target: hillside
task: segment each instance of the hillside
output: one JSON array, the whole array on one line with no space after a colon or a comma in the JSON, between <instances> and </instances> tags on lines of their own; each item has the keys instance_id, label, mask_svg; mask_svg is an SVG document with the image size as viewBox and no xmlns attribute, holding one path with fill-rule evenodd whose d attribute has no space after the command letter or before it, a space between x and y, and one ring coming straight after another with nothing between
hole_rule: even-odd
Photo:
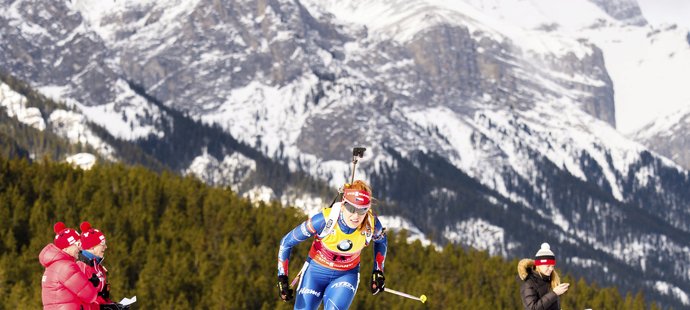
<instances>
[{"instance_id":1,"label":"hillside","mask_svg":"<svg viewBox=\"0 0 690 310\"><path fill-rule=\"evenodd\" d=\"M158 171L163 170L163 165L136 146L128 142L115 138L103 128L85 119L78 113L63 103L57 102L43 95L25 82L0 69L0 132L1 154L7 157L20 157L34 160L46 157L53 160L63 160L79 152L87 152L96 155L97 160L117 160L126 164L139 164Z\"/></svg>"},{"instance_id":2,"label":"hillside","mask_svg":"<svg viewBox=\"0 0 690 310\"><path fill-rule=\"evenodd\" d=\"M303 220L304 216L295 209L261 203L254 205L227 189L210 187L194 178L184 178L167 173L157 174L141 168L129 168L122 165L98 165L88 171L76 170L64 164L51 163L31 164L24 160L0 160L0 309L36 309L40 307L40 276L42 271L36 257L43 246L53 239L52 224L60 219L73 227L85 219L103 230L109 239L105 264L108 269L112 295L118 300L123 297L137 295L137 309L289 309L292 305L278 301L275 285L277 246L282 235ZM389 255L386 262L387 286L415 294L426 294L430 300L424 305L387 294L373 296L361 284L352 309L519 309L518 285L515 278L516 257L508 260L477 251L450 245L438 251L431 247L423 247L419 242L407 244L403 233L389 235ZM645 309L642 293L619 295L617 288L602 288L567 275L564 280L572 283L570 291L563 297L563 309ZM303 261L309 243L303 243L294 251L291 269L295 270ZM371 267L371 261L365 258L362 268L363 280ZM370 249L362 255L370 257Z\"/></svg>"},{"instance_id":3,"label":"hillside","mask_svg":"<svg viewBox=\"0 0 690 310\"><path fill-rule=\"evenodd\" d=\"M33 160L48 157L54 160L63 160L79 152L95 154L99 161L123 163L129 165L141 165L155 171L169 170L183 175L194 174L210 185L225 185L243 193L266 192L269 199L277 198L285 203L299 201L303 209L312 209L321 202L321 197L329 196L330 187L324 182L318 180L301 171L290 171L283 161L268 158L256 150L237 140L217 126L210 125L194 120L180 112L166 107L134 84L130 85L134 91L165 112L165 117L161 122L163 135L151 135L136 141L128 141L114 136L104 128L86 119L80 110L46 97L26 82L0 70L0 131L1 155L12 157L16 156Z\"/></svg>"}]
</instances>

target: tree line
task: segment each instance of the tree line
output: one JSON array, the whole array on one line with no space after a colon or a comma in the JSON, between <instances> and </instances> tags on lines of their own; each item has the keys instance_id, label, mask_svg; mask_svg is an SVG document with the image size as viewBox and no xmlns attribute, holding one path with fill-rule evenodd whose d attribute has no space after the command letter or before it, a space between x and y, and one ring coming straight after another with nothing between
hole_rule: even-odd
<instances>
[{"instance_id":1,"label":"tree line","mask_svg":"<svg viewBox=\"0 0 690 310\"><path fill-rule=\"evenodd\" d=\"M136 309L292 309L292 304L279 301L276 285L276 272L278 245L282 236L306 218L300 211L274 203L253 203L240 197L229 188L211 187L192 177L182 177L165 171L158 173L139 167L128 167L121 164L100 164L87 171L75 169L66 164L46 161L32 163L24 159L0 159L0 309L37 309L41 307L41 278L43 270L37 259L39 251L53 239L53 223L61 220L74 229L85 219L105 233L108 243L104 264L107 269L113 300L137 295ZM420 242L407 243L405 232L389 232L389 247L385 270L388 287L415 295L425 294L429 300L424 304L390 294L370 295L367 285L360 285L351 309L522 309L516 272L517 261L490 256L485 252L448 244L441 250L422 246ZM656 305L646 302L642 293L621 293L616 287L600 287L581 278L565 275L564 281L572 283L570 289L561 299L563 309L657 309ZM305 242L294 249L290 262L291 278L298 271L306 256L310 242ZM368 283L372 266L371 247L362 254L361 284Z\"/></svg>"}]
</instances>

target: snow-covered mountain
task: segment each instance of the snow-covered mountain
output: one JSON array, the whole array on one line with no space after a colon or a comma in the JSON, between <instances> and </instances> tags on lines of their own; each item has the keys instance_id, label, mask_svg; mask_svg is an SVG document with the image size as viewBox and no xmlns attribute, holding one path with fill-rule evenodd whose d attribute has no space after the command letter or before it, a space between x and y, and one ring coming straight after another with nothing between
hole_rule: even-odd
<instances>
[{"instance_id":1,"label":"snow-covered mountain","mask_svg":"<svg viewBox=\"0 0 690 310\"><path fill-rule=\"evenodd\" d=\"M32 127L40 131L48 129L67 140L71 143L75 144L79 143L92 146L98 153L102 157L109 160L115 159L112 147L105 142L92 131L83 115L70 110L58 109L51 111L49 115L43 115L37 107L29 105L26 97L11 89L7 84L0 82L0 106L8 116L16 118L20 122Z\"/></svg>"},{"instance_id":2,"label":"snow-covered mountain","mask_svg":"<svg viewBox=\"0 0 690 310\"><path fill-rule=\"evenodd\" d=\"M277 0L218 2L208 0L144 1L54 1L20 0L2 4L0 66L49 95L72 104L88 118L119 138L163 144L176 127L170 125L168 107L207 124L213 124L267 156L283 161L294 171L304 171L337 187L351 174L345 153L355 144L369 147L360 171L370 179L391 222L432 236L430 242L457 242L509 257L532 256L535 245L545 240L555 243L570 270L607 284L616 284L625 289L644 289L652 298L676 305L689 305L690 284L690 177L686 170L622 135L614 126L637 126L627 111L650 102L672 102L649 113L657 113L685 97L679 84L690 75L682 66L690 60L689 50L675 43L684 41L683 29L648 26L635 1L468 0L306 1ZM257 166L230 150L211 152L202 144L176 169L204 177L209 183L232 185ZM272 194L260 185L248 191L258 196ZM312 198L294 196L290 201L317 201ZM659 79L660 73L674 78Z\"/></svg>"},{"instance_id":3,"label":"snow-covered mountain","mask_svg":"<svg viewBox=\"0 0 690 310\"><path fill-rule=\"evenodd\" d=\"M686 133L690 132L690 104L673 113L657 119L641 129L634 134L633 138L651 149L681 165L686 169L690 169L690 136Z\"/></svg>"},{"instance_id":4,"label":"snow-covered mountain","mask_svg":"<svg viewBox=\"0 0 690 310\"><path fill-rule=\"evenodd\" d=\"M44 1L4 1L0 19L0 24L3 30L2 65L4 69L31 83L45 94L81 109L92 119L116 136L128 139L133 139L151 134L156 134L155 125L162 113L133 92L117 72L118 65L112 63L116 59L96 33L91 30L78 11L69 9L68 3Z\"/></svg>"}]
</instances>

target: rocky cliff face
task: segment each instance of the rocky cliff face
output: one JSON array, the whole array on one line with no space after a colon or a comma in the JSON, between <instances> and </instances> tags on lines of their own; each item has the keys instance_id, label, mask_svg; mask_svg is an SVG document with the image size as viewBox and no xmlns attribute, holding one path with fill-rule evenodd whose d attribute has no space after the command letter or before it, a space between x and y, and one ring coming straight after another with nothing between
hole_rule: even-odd
<instances>
[{"instance_id":1,"label":"rocky cliff face","mask_svg":"<svg viewBox=\"0 0 690 310\"><path fill-rule=\"evenodd\" d=\"M112 117L94 117L93 121L107 128L116 136L130 139L151 133L156 133L156 126L160 125L157 119L162 113L152 105L136 95L128 86L116 60L116 52L108 48L102 38L94 30L94 25L89 24L82 15L72 7L71 2L53 1L15 1L5 5L3 12L0 16L0 26L3 30L2 58L0 56L0 68L29 83L34 87L43 90L45 94L57 100L62 100L71 105L78 105L86 108L99 107L101 116L108 115Z\"/></svg>"},{"instance_id":2,"label":"rocky cliff face","mask_svg":"<svg viewBox=\"0 0 690 310\"><path fill-rule=\"evenodd\" d=\"M110 86L117 75L105 64L109 52L95 33L86 31L84 21L80 14L69 9L62 1L16 1L6 7L6 11L0 21L5 42L3 51L6 55L2 60L2 66L11 72L18 73L27 80L46 85L59 85L70 90L70 96L88 105L100 105L114 101L115 95Z\"/></svg>"}]
</instances>

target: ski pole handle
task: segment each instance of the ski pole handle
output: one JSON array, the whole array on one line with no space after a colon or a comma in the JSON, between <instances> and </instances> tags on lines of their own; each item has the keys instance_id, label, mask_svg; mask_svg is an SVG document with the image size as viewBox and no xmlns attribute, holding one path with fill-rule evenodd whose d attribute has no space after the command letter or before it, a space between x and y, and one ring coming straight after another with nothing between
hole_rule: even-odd
<instances>
[{"instance_id":1,"label":"ski pole handle","mask_svg":"<svg viewBox=\"0 0 690 310\"><path fill-rule=\"evenodd\" d=\"M393 294L403 297L419 301L423 303L425 303L427 299L427 297L423 294L419 297L414 296L409 294L398 291L385 287L384 290L384 292L392 293Z\"/></svg>"}]
</instances>

